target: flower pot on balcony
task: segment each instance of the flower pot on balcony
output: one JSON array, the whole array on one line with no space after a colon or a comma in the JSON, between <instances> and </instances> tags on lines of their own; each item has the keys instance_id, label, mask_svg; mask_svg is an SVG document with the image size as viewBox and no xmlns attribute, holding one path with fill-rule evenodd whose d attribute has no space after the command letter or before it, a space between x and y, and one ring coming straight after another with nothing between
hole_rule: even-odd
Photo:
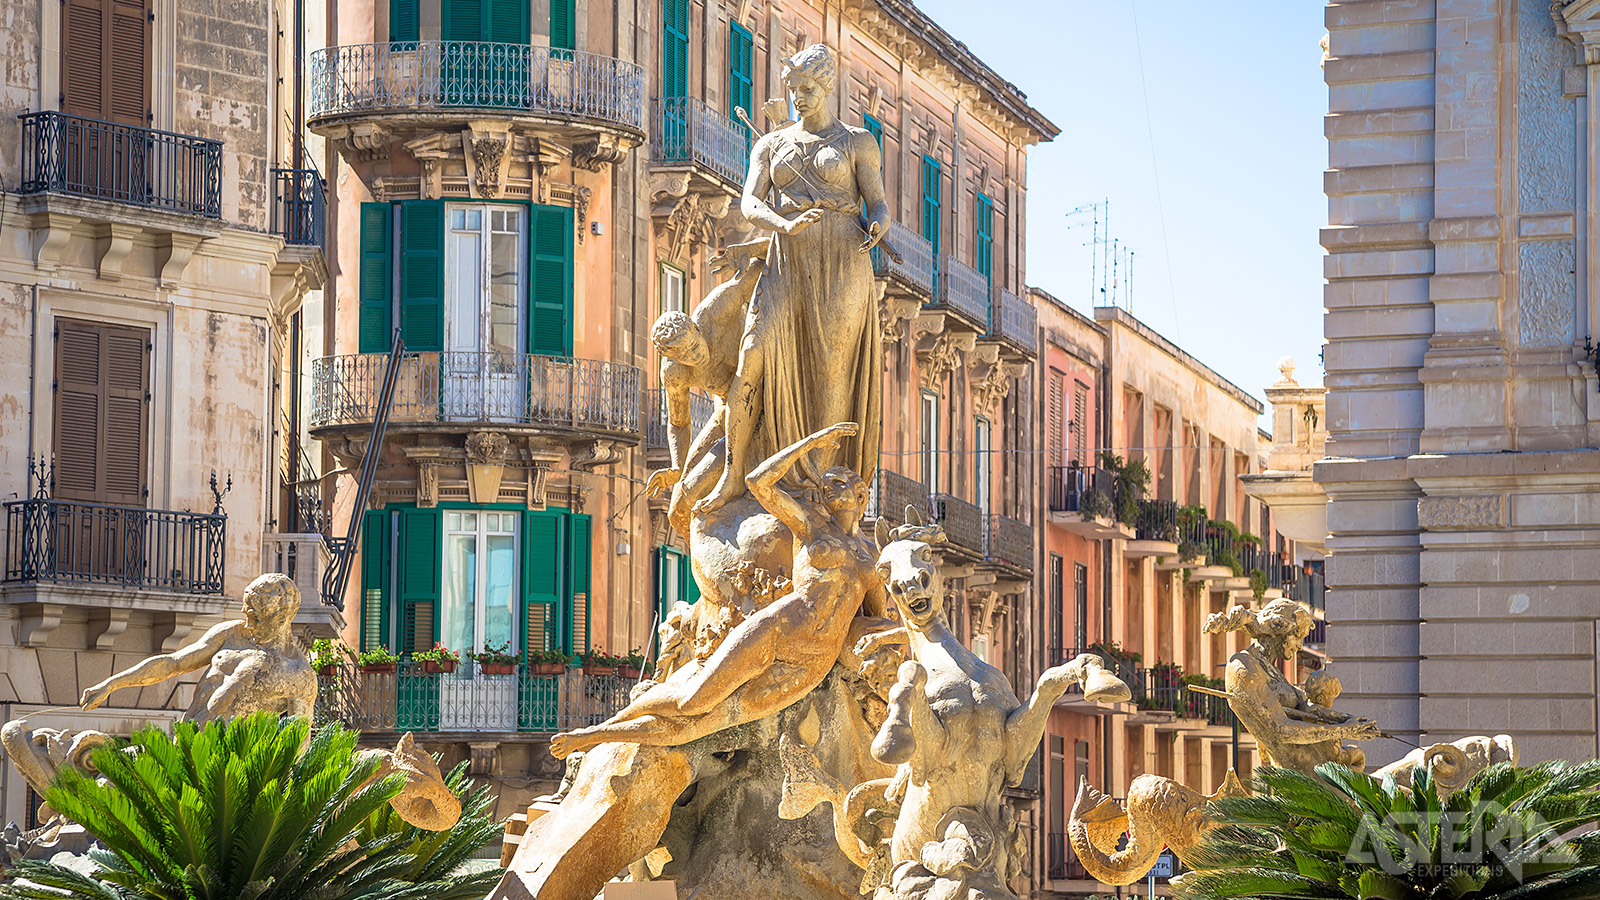
<instances>
[{"instance_id":1,"label":"flower pot on balcony","mask_svg":"<svg viewBox=\"0 0 1600 900\"><path fill-rule=\"evenodd\" d=\"M592 676L614 676L616 673L616 667L611 665L604 665L585 663L582 668L585 675Z\"/></svg>"},{"instance_id":2,"label":"flower pot on balcony","mask_svg":"<svg viewBox=\"0 0 1600 900\"><path fill-rule=\"evenodd\" d=\"M616 673L619 677L637 680L640 673L639 669L633 666L624 665L616 667Z\"/></svg>"},{"instance_id":3,"label":"flower pot on balcony","mask_svg":"<svg viewBox=\"0 0 1600 900\"><path fill-rule=\"evenodd\" d=\"M422 661L422 667L425 674L448 674L452 673L456 670L458 662L455 660L437 660L430 659Z\"/></svg>"},{"instance_id":4,"label":"flower pot on balcony","mask_svg":"<svg viewBox=\"0 0 1600 900\"><path fill-rule=\"evenodd\" d=\"M332 677L338 673L340 666L338 663L327 663L317 667L317 672L320 677Z\"/></svg>"},{"instance_id":5,"label":"flower pot on balcony","mask_svg":"<svg viewBox=\"0 0 1600 900\"><path fill-rule=\"evenodd\" d=\"M398 664L391 662L387 663L361 664L359 668L363 673L376 674L393 674L396 670Z\"/></svg>"},{"instance_id":6,"label":"flower pot on balcony","mask_svg":"<svg viewBox=\"0 0 1600 900\"><path fill-rule=\"evenodd\" d=\"M557 662L532 663L534 674L542 676L555 676L563 674L567 667L565 663Z\"/></svg>"},{"instance_id":7,"label":"flower pot on balcony","mask_svg":"<svg viewBox=\"0 0 1600 900\"><path fill-rule=\"evenodd\" d=\"M483 675L509 675L514 673L516 663L494 663L480 662L479 666Z\"/></svg>"}]
</instances>

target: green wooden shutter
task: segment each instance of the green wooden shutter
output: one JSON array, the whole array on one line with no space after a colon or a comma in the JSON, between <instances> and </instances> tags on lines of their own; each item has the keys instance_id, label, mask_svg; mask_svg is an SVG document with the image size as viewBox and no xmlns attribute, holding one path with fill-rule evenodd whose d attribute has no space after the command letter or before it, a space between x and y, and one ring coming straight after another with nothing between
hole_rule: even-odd
<instances>
[{"instance_id":1,"label":"green wooden shutter","mask_svg":"<svg viewBox=\"0 0 1600 900\"><path fill-rule=\"evenodd\" d=\"M976 253L976 269L993 285L993 200L980 192L976 197L975 235Z\"/></svg>"},{"instance_id":2,"label":"green wooden shutter","mask_svg":"<svg viewBox=\"0 0 1600 900\"><path fill-rule=\"evenodd\" d=\"M390 513L380 510L367 510L363 517L360 620L361 624L360 649L365 651L389 644L390 608L389 586L391 550Z\"/></svg>"},{"instance_id":3,"label":"green wooden shutter","mask_svg":"<svg viewBox=\"0 0 1600 900\"><path fill-rule=\"evenodd\" d=\"M530 260L528 334L529 353L554 356L571 356L573 344L573 211L568 208L534 204L530 208Z\"/></svg>"},{"instance_id":4,"label":"green wooden shutter","mask_svg":"<svg viewBox=\"0 0 1600 900\"><path fill-rule=\"evenodd\" d=\"M923 175L923 235L930 243L934 266L936 292L940 257L940 234L942 195L942 174L939 162L928 156L924 156Z\"/></svg>"},{"instance_id":5,"label":"green wooden shutter","mask_svg":"<svg viewBox=\"0 0 1600 900\"><path fill-rule=\"evenodd\" d=\"M441 39L447 41L483 41L487 39L486 0L441 0Z\"/></svg>"},{"instance_id":6,"label":"green wooden shutter","mask_svg":"<svg viewBox=\"0 0 1600 900\"><path fill-rule=\"evenodd\" d=\"M438 509L403 509L400 514L398 574L398 596L399 624L397 653L432 648L437 641L439 632L438 614L442 563L441 517Z\"/></svg>"},{"instance_id":7,"label":"green wooden shutter","mask_svg":"<svg viewBox=\"0 0 1600 900\"><path fill-rule=\"evenodd\" d=\"M688 96L689 0L663 0L663 50L662 95L667 98Z\"/></svg>"},{"instance_id":8,"label":"green wooden shutter","mask_svg":"<svg viewBox=\"0 0 1600 900\"><path fill-rule=\"evenodd\" d=\"M591 518L585 514L568 516L569 556L567 561L568 583L567 601L570 614L565 617L568 624L568 651L573 653L586 652L590 647L591 535Z\"/></svg>"},{"instance_id":9,"label":"green wooden shutter","mask_svg":"<svg viewBox=\"0 0 1600 900\"><path fill-rule=\"evenodd\" d=\"M487 41L528 45L530 39L529 16L529 6L527 0L486 0L488 13ZM552 0L552 23L556 14L556 9L564 4L570 4L574 0Z\"/></svg>"},{"instance_id":10,"label":"green wooden shutter","mask_svg":"<svg viewBox=\"0 0 1600 900\"><path fill-rule=\"evenodd\" d=\"M390 41L395 42L413 42L419 40L420 34L419 24L420 20L420 0L390 0Z\"/></svg>"},{"instance_id":11,"label":"green wooden shutter","mask_svg":"<svg viewBox=\"0 0 1600 900\"><path fill-rule=\"evenodd\" d=\"M866 130L872 135L876 142L881 154L883 142L882 122L869 114L863 116L863 123Z\"/></svg>"},{"instance_id":12,"label":"green wooden shutter","mask_svg":"<svg viewBox=\"0 0 1600 900\"><path fill-rule=\"evenodd\" d=\"M523 572L522 577L523 600L522 647L533 650L553 649L561 644L555 632L557 624L557 604L561 589L561 517L559 513L548 511L531 511L524 514L522 549Z\"/></svg>"},{"instance_id":13,"label":"green wooden shutter","mask_svg":"<svg viewBox=\"0 0 1600 900\"><path fill-rule=\"evenodd\" d=\"M390 350L392 331L391 252L391 204L370 202L361 204L360 219L358 306L358 348L360 353L384 353Z\"/></svg>"},{"instance_id":14,"label":"green wooden shutter","mask_svg":"<svg viewBox=\"0 0 1600 900\"><path fill-rule=\"evenodd\" d=\"M756 112L752 107L753 77L753 37L750 31L737 22L733 20L730 24L729 47L729 118L736 118L735 109L742 108L754 119Z\"/></svg>"},{"instance_id":15,"label":"green wooden shutter","mask_svg":"<svg viewBox=\"0 0 1600 900\"><path fill-rule=\"evenodd\" d=\"M551 0L550 33L550 45L553 49L574 50L576 46L575 29L575 0Z\"/></svg>"},{"instance_id":16,"label":"green wooden shutter","mask_svg":"<svg viewBox=\"0 0 1600 900\"><path fill-rule=\"evenodd\" d=\"M691 555L686 553L683 557L680 569L683 581L680 590L680 595L687 603L694 604L700 599L700 590L693 574L693 564Z\"/></svg>"},{"instance_id":17,"label":"green wooden shutter","mask_svg":"<svg viewBox=\"0 0 1600 900\"><path fill-rule=\"evenodd\" d=\"M418 352L437 352L443 349L443 272L444 204L439 200L416 200L401 203L401 292L401 319L406 350Z\"/></svg>"}]
</instances>

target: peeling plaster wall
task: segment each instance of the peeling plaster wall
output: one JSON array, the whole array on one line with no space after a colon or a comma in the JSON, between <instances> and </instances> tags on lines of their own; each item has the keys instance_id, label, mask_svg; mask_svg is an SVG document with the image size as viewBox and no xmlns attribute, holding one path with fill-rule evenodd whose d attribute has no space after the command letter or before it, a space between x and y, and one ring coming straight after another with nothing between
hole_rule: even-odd
<instances>
[{"instance_id":1,"label":"peeling plaster wall","mask_svg":"<svg viewBox=\"0 0 1600 900\"><path fill-rule=\"evenodd\" d=\"M268 138L270 127L268 71L270 4L264 0L179 0L177 6L176 87L174 131L224 141L222 159L223 217L247 228L264 231L268 226Z\"/></svg>"}]
</instances>

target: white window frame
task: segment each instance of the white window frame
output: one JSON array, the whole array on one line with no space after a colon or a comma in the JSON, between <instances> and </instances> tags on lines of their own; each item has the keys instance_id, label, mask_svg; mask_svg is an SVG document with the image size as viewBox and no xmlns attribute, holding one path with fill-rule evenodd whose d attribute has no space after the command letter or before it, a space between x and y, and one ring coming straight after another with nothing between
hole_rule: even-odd
<instances>
[{"instance_id":1,"label":"white window frame","mask_svg":"<svg viewBox=\"0 0 1600 900\"><path fill-rule=\"evenodd\" d=\"M660 266L660 308L662 313L673 312L688 313L687 273L676 266L662 262Z\"/></svg>"},{"instance_id":2,"label":"white window frame","mask_svg":"<svg viewBox=\"0 0 1600 900\"><path fill-rule=\"evenodd\" d=\"M990 513L992 498L991 494L992 464L991 456L992 424L986 416L976 416L974 422L974 501L984 514Z\"/></svg>"},{"instance_id":3,"label":"white window frame","mask_svg":"<svg viewBox=\"0 0 1600 900\"><path fill-rule=\"evenodd\" d=\"M930 494L939 492L939 465L940 397L936 392L924 390L921 394L919 410L919 418L922 464L922 481Z\"/></svg>"},{"instance_id":4,"label":"white window frame","mask_svg":"<svg viewBox=\"0 0 1600 900\"><path fill-rule=\"evenodd\" d=\"M521 517L514 511L491 509L448 509L443 511L440 592L440 637L448 634L450 609L443 591L449 583L450 541L452 537L474 536L476 543L473 604L474 608L474 627L470 648L452 648L458 652L465 649L484 650L484 631L488 610L485 593L487 588L489 559L488 537L511 535L513 574L512 585L513 601L517 603L521 580ZM520 653L519 613L514 610L512 615L511 652ZM452 527L452 521L463 514L476 516L475 528ZM490 516L509 521L511 529L489 528Z\"/></svg>"},{"instance_id":5,"label":"white window frame","mask_svg":"<svg viewBox=\"0 0 1600 900\"><path fill-rule=\"evenodd\" d=\"M528 279L530 275L528 254L529 232L529 216L527 208L516 204L452 203L445 205L444 290L445 349L465 351L465 347L456 347L455 327L457 308L462 299L457 292L465 265L472 264L477 270L477 308L478 318L476 351L488 351L492 316L490 297L492 288L491 245L496 234L515 234L517 253L516 325L514 329L514 353L526 353ZM477 232L479 239L477 259L470 261L462 260L456 235L470 233L468 229L455 227L457 212L462 213L480 212L481 216ZM494 224L497 213L510 215L516 224L515 230L497 229Z\"/></svg>"}]
</instances>

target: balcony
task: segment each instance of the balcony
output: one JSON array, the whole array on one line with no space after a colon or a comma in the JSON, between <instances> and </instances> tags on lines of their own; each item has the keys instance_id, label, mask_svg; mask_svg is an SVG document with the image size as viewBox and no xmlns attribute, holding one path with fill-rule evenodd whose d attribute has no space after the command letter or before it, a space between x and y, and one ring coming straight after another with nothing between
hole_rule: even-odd
<instances>
[{"instance_id":1,"label":"balcony","mask_svg":"<svg viewBox=\"0 0 1600 900\"><path fill-rule=\"evenodd\" d=\"M125 589L195 595L217 595L223 593L226 546L226 514L197 513L36 498L4 503L7 527L5 583L103 585Z\"/></svg>"},{"instance_id":2,"label":"balcony","mask_svg":"<svg viewBox=\"0 0 1600 900\"><path fill-rule=\"evenodd\" d=\"M636 679L614 676L587 675L575 668L556 675L537 675L525 664L519 664L511 674L484 674L477 663L464 661L454 674L427 673L417 664L401 663L395 672L365 672L346 664L319 675L315 722L337 721L353 729L368 732L399 732L460 733L466 735L525 733L546 735L600 723L625 706Z\"/></svg>"},{"instance_id":3,"label":"balcony","mask_svg":"<svg viewBox=\"0 0 1600 900\"><path fill-rule=\"evenodd\" d=\"M295 632L308 641L320 638L336 639L345 626L345 619L338 609L324 602L322 591L322 576L330 561L330 555L322 535L317 533L267 533L262 536L262 571L286 574L293 580L301 595L301 607L294 620Z\"/></svg>"},{"instance_id":4,"label":"balcony","mask_svg":"<svg viewBox=\"0 0 1600 900\"><path fill-rule=\"evenodd\" d=\"M324 238L325 204L325 184L319 173L313 169L290 169L276 168L271 170L273 189L273 201L271 221L272 232L283 238L288 246L321 246Z\"/></svg>"},{"instance_id":5,"label":"balcony","mask_svg":"<svg viewBox=\"0 0 1600 900\"><path fill-rule=\"evenodd\" d=\"M147 128L118 124L55 112L22 113L22 150L19 194L52 193L212 218L221 217L221 142Z\"/></svg>"},{"instance_id":6,"label":"balcony","mask_svg":"<svg viewBox=\"0 0 1600 900\"><path fill-rule=\"evenodd\" d=\"M1141 499L1138 503L1138 517L1136 522L1134 539L1127 542L1124 547L1124 556L1130 558L1156 557L1159 565L1179 561L1179 538L1180 506L1172 501Z\"/></svg>"},{"instance_id":7,"label":"balcony","mask_svg":"<svg viewBox=\"0 0 1600 900\"><path fill-rule=\"evenodd\" d=\"M943 527L948 544L976 559L983 559L986 527L986 517L980 507L949 494L937 493L931 496L932 520Z\"/></svg>"},{"instance_id":8,"label":"balcony","mask_svg":"<svg viewBox=\"0 0 1600 900\"><path fill-rule=\"evenodd\" d=\"M462 41L413 41L336 46L310 52L306 69L309 82L308 127L330 137L344 137L355 119L383 118L398 127L437 132L441 120L462 121L497 114L541 120L561 134L607 133L628 146L638 145L644 134L644 72L637 64L602 55L523 44Z\"/></svg>"},{"instance_id":9,"label":"balcony","mask_svg":"<svg viewBox=\"0 0 1600 900\"><path fill-rule=\"evenodd\" d=\"M883 241L871 251L875 276L888 280L887 294L926 303L932 299L935 282L935 270L932 246L927 239L898 221L891 221ZM882 248L881 243L888 243L902 258L898 263Z\"/></svg>"},{"instance_id":10,"label":"balcony","mask_svg":"<svg viewBox=\"0 0 1600 900\"><path fill-rule=\"evenodd\" d=\"M1116 486L1114 473L1103 468L1084 466L1055 466L1046 470L1050 492L1050 522L1089 540L1131 540L1137 532L1129 525L1117 520L1114 499Z\"/></svg>"},{"instance_id":11,"label":"balcony","mask_svg":"<svg viewBox=\"0 0 1600 900\"><path fill-rule=\"evenodd\" d=\"M936 280L936 290L929 308L942 310L951 314L979 335L989 331L992 292L989 279L972 267L960 262L953 256L948 255L941 258Z\"/></svg>"},{"instance_id":12,"label":"balcony","mask_svg":"<svg viewBox=\"0 0 1600 900\"><path fill-rule=\"evenodd\" d=\"M1037 357L1037 310L1021 296L1003 288L995 291L989 322L990 326L984 339L998 341L1005 347L1029 359Z\"/></svg>"},{"instance_id":13,"label":"balcony","mask_svg":"<svg viewBox=\"0 0 1600 900\"><path fill-rule=\"evenodd\" d=\"M925 486L919 481L881 467L876 472L870 485L869 502L864 518L883 519L896 524L903 524L905 520L905 509L912 507L925 514L929 509L929 494Z\"/></svg>"},{"instance_id":14,"label":"balcony","mask_svg":"<svg viewBox=\"0 0 1600 900\"><path fill-rule=\"evenodd\" d=\"M985 562L1020 574L1031 575L1034 569L1033 527L1027 523L1000 514L991 514L986 518L985 553Z\"/></svg>"},{"instance_id":15,"label":"balcony","mask_svg":"<svg viewBox=\"0 0 1600 900\"><path fill-rule=\"evenodd\" d=\"M662 389L648 389L649 418L646 423L645 444L647 450L669 450L668 436L671 428L668 416L667 402ZM690 428L691 440L703 430L714 414L716 401L710 396L698 390L690 390ZM687 452L688 447L684 447L682 451Z\"/></svg>"},{"instance_id":16,"label":"balcony","mask_svg":"<svg viewBox=\"0 0 1600 900\"><path fill-rule=\"evenodd\" d=\"M391 429L410 425L439 424L522 426L636 440L641 436L642 372L631 365L567 357L451 351L407 354L401 359L389 421ZM370 426L376 415L389 355L385 354L354 354L313 360L313 405L310 425L315 429Z\"/></svg>"},{"instance_id":17,"label":"balcony","mask_svg":"<svg viewBox=\"0 0 1600 900\"><path fill-rule=\"evenodd\" d=\"M652 100L651 163L660 166L696 166L723 182L724 187L736 192L741 191L748 169L751 141L746 127L697 99L688 97L665 97Z\"/></svg>"}]
</instances>

